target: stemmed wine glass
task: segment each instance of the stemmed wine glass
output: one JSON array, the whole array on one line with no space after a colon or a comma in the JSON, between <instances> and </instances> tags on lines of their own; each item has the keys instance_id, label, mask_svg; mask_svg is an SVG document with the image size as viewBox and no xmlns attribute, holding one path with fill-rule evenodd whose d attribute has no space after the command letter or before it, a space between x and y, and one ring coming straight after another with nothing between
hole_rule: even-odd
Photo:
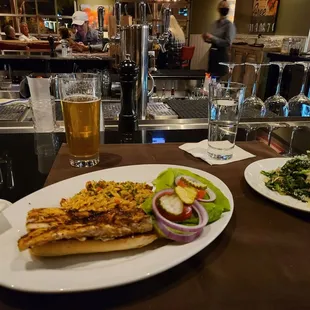
<instances>
[{"instance_id":1,"label":"stemmed wine glass","mask_svg":"<svg viewBox=\"0 0 310 310\"><path fill-rule=\"evenodd\" d=\"M286 99L282 96L280 94L281 88L281 84L284 70L287 65L292 65L295 63L285 62L270 62L270 65L277 65L279 68L279 74L276 93L265 101L266 111L268 111L272 112L278 116L282 116L287 117L288 115L288 103Z\"/></svg>"},{"instance_id":2,"label":"stemmed wine glass","mask_svg":"<svg viewBox=\"0 0 310 310\"><path fill-rule=\"evenodd\" d=\"M222 65L227 66L229 71L228 74L228 88L229 86L232 81L232 77L233 71L236 66L242 66L245 64L243 63L240 64L230 63L221 62L218 64Z\"/></svg>"},{"instance_id":3,"label":"stemmed wine glass","mask_svg":"<svg viewBox=\"0 0 310 310\"><path fill-rule=\"evenodd\" d=\"M294 126L293 128L292 126L292 131L290 140L289 149L287 153L282 154L282 156L287 157L292 157L294 156L293 149L293 143L296 132L302 128L299 126Z\"/></svg>"},{"instance_id":4,"label":"stemmed wine glass","mask_svg":"<svg viewBox=\"0 0 310 310\"><path fill-rule=\"evenodd\" d=\"M300 92L298 95L290 99L288 103L289 111L289 116L300 116L309 117L310 115L310 100L305 94L305 90L308 74L310 70L310 62L297 62L294 64L298 65L302 65L304 68L304 73L303 80Z\"/></svg>"},{"instance_id":5,"label":"stemmed wine glass","mask_svg":"<svg viewBox=\"0 0 310 310\"><path fill-rule=\"evenodd\" d=\"M262 66L269 66L269 64L262 64L250 63L246 62L245 65L252 66L254 67L255 73L255 77L254 84L252 90L252 95L245 100L243 106L244 112L250 112L252 115L254 111L259 111L259 117L264 117L266 113L266 108L264 102L258 97L257 96L257 87L259 76L260 70ZM254 117L256 116L255 114Z\"/></svg>"}]
</instances>

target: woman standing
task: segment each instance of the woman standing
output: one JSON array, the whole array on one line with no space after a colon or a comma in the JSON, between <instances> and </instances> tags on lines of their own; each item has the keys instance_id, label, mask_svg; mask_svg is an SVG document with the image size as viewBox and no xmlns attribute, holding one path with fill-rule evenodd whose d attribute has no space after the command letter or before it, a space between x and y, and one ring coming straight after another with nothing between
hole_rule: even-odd
<instances>
[{"instance_id":1,"label":"woman standing","mask_svg":"<svg viewBox=\"0 0 310 310\"><path fill-rule=\"evenodd\" d=\"M218 4L218 10L221 18L212 25L210 33L206 33L202 35L204 42L211 43L211 47L209 57L209 66L208 70L212 76L221 77L227 74L228 70L226 66L219 65L220 62L229 62L229 49L234 39L236 34L236 30L234 24L230 22L227 18L229 11L229 5L227 1L223 0Z\"/></svg>"}]
</instances>

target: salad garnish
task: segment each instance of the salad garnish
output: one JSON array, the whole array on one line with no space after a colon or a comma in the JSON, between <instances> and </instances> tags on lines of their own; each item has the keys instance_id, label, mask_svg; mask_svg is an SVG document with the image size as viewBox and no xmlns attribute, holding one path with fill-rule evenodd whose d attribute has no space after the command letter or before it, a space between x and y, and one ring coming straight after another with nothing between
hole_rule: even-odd
<instances>
[{"instance_id":1,"label":"salad garnish","mask_svg":"<svg viewBox=\"0 0 310 310\"><path fill-rule=\"evenodd\" d=\"M207 224L218 220L223 212L231 210L228 200L220 190L209 181L187 170L170 168L160 174L157 179L153 181L155 188L155 192L154 196L143 203L143 208L146 213L153 215L154 221L154 226L160 236L182 243L186 243L191 242L199 237L203 231L203 229Z\"/></svg>"}]
</instances>

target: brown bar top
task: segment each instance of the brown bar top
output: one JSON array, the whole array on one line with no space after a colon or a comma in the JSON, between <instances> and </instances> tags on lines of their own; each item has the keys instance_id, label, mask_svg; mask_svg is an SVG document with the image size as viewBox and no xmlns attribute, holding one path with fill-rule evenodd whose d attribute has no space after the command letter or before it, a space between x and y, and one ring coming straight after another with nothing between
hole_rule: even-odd
<instances>
[{"instance_id":1,"label":"brown bar top","mask_svg":"<svg viewBox=\"0 0 310 310\"><path fill-rule=\"evenodd\" d=\"M258 156L254 158L221 166L211 166L199 159L193 157L178 148L179 144L147 145L102 145L100 151L101 163L95 168L79 169L70 167L68 160L68 149L65 144L61 148L45 185L48 185L81 174L97 170L125 165L146 164L170 164L187 166L203 170L215 175L225 182L233 194L235 207L231 221L219 237L205 249L187 261L157 276L130 285L99 291L59 295L52 294L46 295L23 293L0 288L0 310L27 309L54 309L82 309L95 310L99 309L144 310L150 309L159 310L195 310L199 309L208 310L228 309L241 310L253 309L272 310L301 310L310 309L310 214L295 211L279 205L259 195L248 186L243 176L245 168L254 161L277 156L268 146L257 142L238 143L244 149ZM77 278L76 281L84 281Z\"/></svg>"}]
</instances>

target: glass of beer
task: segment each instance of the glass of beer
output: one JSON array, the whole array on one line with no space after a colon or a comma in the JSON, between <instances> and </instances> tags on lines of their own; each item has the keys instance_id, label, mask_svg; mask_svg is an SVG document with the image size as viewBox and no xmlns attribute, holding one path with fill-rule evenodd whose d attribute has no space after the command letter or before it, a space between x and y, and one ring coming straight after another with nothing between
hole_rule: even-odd
<instances>
[{"instance_id":1,"label":"glass of beer","mask_svg":"<svg viewBox=\"0 0 310 310\"><path fill-rule=\"evenodd\" d=\"M66 137L69 148L70 156L70 164L74 167L91 167L97 165L99 161L100 121L100 100L101 96L100 77L98 74L83 73L78 73L74 74L66 74L58 76L59 82L60 97L62 104L62 108L66 133Z\"/></svg>"}]
</instances>

